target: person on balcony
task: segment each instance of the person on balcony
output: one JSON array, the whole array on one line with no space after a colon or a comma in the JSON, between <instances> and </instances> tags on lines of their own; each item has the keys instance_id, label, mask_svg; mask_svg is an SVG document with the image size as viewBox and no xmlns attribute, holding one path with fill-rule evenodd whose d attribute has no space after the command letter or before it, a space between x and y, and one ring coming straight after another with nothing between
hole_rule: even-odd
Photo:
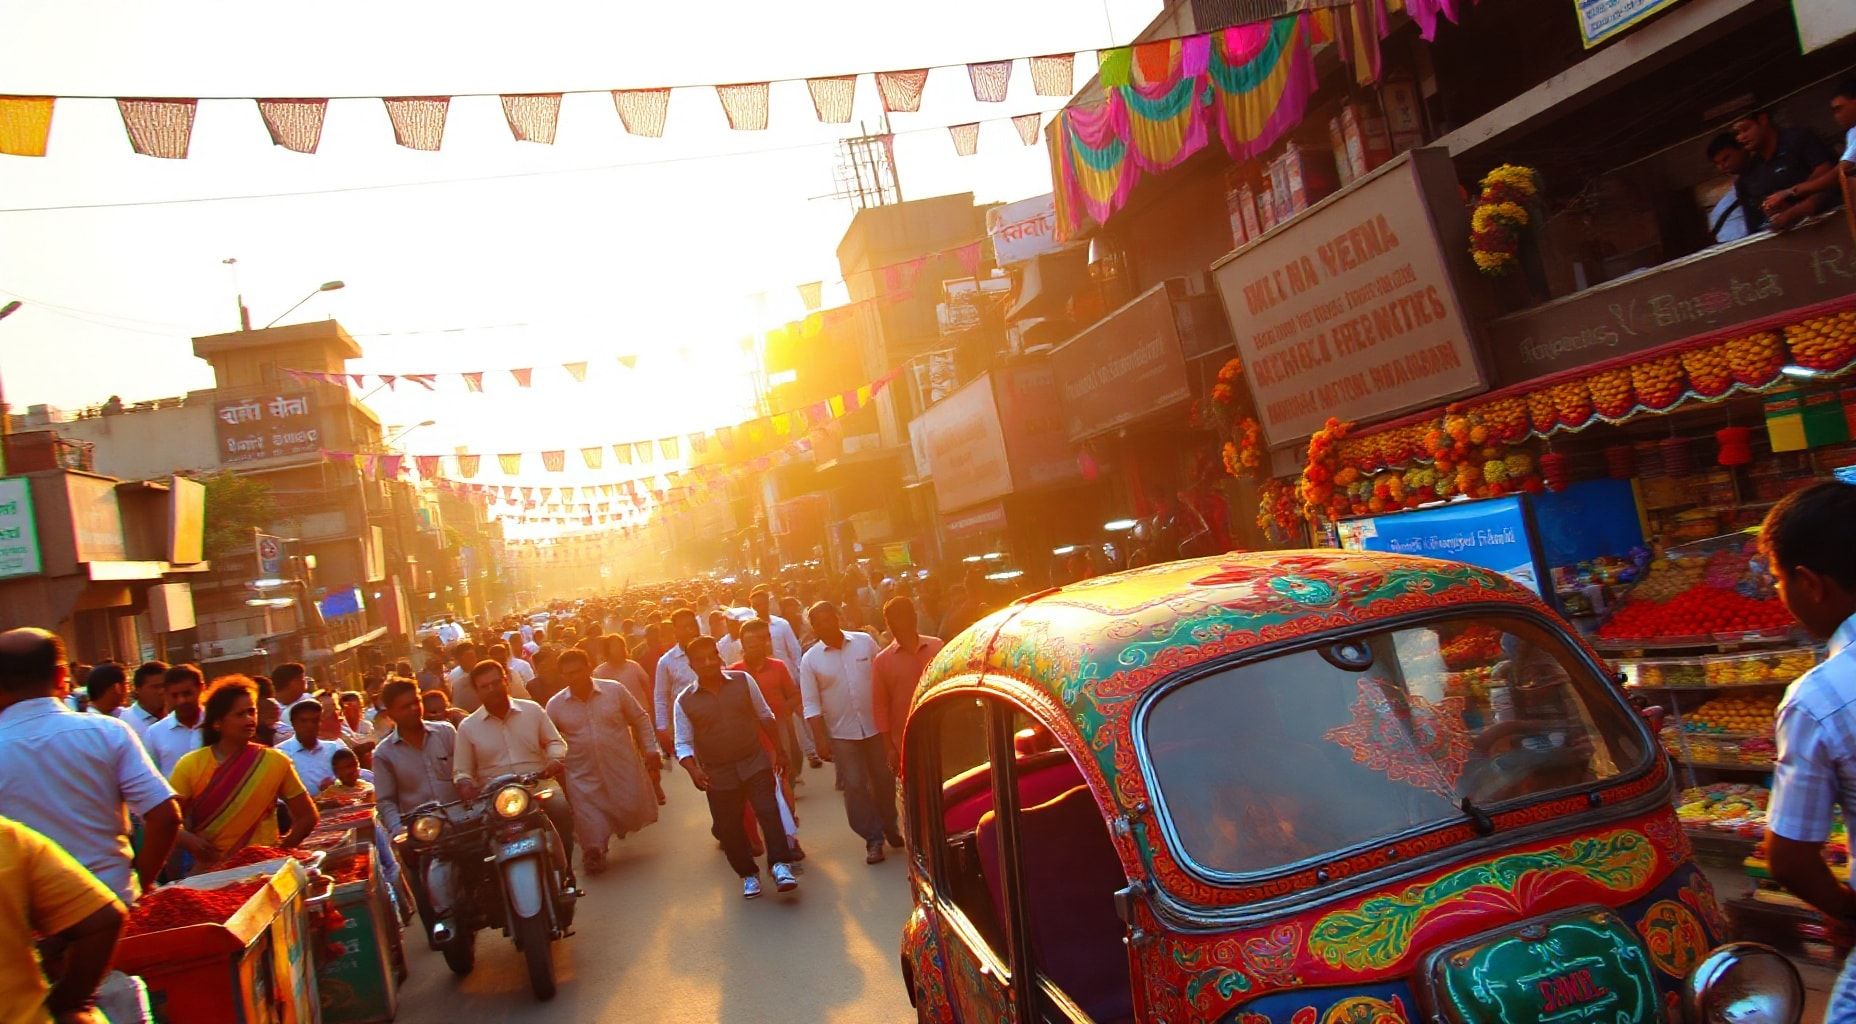
<instances>
[{"instance_id":1,"label":"person on balcony","mask_svg":"<svg viewBox=\"0 0 1856 1024\"><path fill-rule=\"evenodd\" d=\"M1808 217L1840 206L1842 196L1836 178L1836 155L1813 131L1797 128L1779 128L1768 109L1741 116L1730 127L1752 160L1734 184L1740 195L1750 230L1788 230Z\"/></svg>"}]
</instances>

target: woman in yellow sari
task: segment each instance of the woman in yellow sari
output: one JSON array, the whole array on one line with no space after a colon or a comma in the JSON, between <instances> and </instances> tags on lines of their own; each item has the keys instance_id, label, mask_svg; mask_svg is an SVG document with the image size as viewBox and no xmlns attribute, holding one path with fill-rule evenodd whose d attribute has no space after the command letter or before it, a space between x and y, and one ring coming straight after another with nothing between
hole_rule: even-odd
<instances>
[{"instance_id":1,"label":"woman in yellow sari","mask_svg":"<svg viewBox=\"0 0 1856 1024\"><path fill-rule=\"evenodd\" d=\"M216 680L205 695L202 719L202 747L180 758L170 780L181 802L185 822L178 844L194 858L195 871L204 869L250 845L294 847L307 837L318 821L318 812L286 754L253 742L257 727L257 686L246 676L234 675ZM275 803L284 801L290 813L291 830L279 844Z\"/></svg>"}]
</instances>

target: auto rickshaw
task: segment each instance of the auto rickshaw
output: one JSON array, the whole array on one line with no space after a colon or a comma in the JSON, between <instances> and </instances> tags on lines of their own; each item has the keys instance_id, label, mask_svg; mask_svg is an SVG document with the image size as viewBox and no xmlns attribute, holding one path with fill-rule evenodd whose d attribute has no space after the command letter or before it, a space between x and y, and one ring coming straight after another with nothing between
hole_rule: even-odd
<instances>
[{"instance_id":1,"label":"auto rickshaw","mask_svg":"<svg viewBox=\"0 0 1856 1024\"><path fill-rule=\"evenodd\" d=\"M1727 941L1728 925L1673 813L1671 765L1600 659L1530 591L1496 572L1452 562L1368 552L1267 552L1172 562L1081 582L1020 600L952 639L926 671L905 727L903 757L913 909L902 939L903 978L922 1022L1320 1024L1797 1021L1804 1001L1797 970L1769 947Z\"/></svg>"}]
</instances>

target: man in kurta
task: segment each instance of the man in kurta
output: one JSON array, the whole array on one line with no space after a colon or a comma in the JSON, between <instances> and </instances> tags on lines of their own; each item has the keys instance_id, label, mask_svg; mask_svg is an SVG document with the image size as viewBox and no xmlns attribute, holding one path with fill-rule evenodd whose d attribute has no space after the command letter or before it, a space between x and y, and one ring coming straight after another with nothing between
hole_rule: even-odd
<instances>
[{"instance_id":1,"label":"man in kurta","mask_svg":"<svg viewBox=\"0 0 1856 1024\"><path fill-rule=\"evenodd\" d=\"M661 756L650 716L622 683L593 677L589 656L575 648L560 655L559 670L566 687L548 700L547 713L567 742L566 783L585 866L591 874L605 870L607 841L639 830L658 819L658 801L650 777L661 767Z\"/></svg>"}]
</instances>

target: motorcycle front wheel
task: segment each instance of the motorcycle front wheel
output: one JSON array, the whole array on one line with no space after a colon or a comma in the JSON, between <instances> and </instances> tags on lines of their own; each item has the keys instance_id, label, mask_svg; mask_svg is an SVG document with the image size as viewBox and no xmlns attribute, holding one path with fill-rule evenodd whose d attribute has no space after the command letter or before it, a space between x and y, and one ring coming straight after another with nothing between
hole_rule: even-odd
<instances>
[{"instance_id":1,"label":"motorcycle front wheel","mask_svg":"<svg viewBox=\"0 0 1856 1024\"><path fill-rule=\"evenodd\" d=\"M548 915L544 912L525 918L520 918L515 922L514 937L525 958L532 990L539 1001L548 1001L557 993L552 958L552 937Z\"/></svg>"},{"instance_id":2,"label":"motorcycle front wheel","mask_svg":"<svg viewBox=\"0 0 1856 1024\"><path fill-rule=\"evenodd\" d=\"M442 951L446 964L453 973L461 976L469 974L474 968L474 952L476 933L473 928L461 931L453 937L451 942L444 946Z\"/></svg>"}]
</instances>

